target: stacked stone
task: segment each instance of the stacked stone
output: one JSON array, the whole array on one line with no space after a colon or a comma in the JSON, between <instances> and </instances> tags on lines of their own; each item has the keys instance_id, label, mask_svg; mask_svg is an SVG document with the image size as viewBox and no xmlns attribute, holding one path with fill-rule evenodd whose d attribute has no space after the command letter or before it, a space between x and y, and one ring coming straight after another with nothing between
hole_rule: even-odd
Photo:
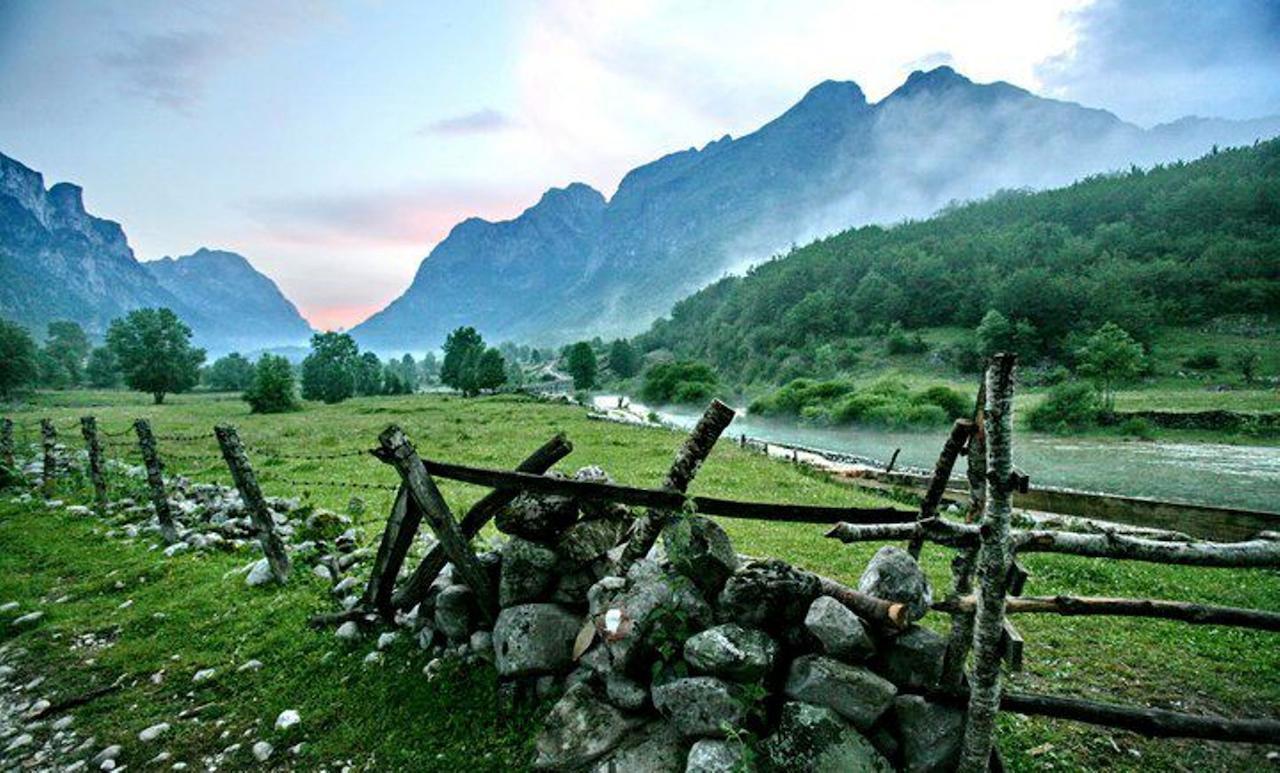
<instances>
[{"instance_id":1,"label":"stacked stone","mask_svg":"<svg viewBox=\"0 0 1280 773\"><path fill-rule=\"evenodd\" d=\"M498 590L500 610L491 631L483 625L471 589L456 583L448 570L438 578L427 601L410 615L422 646L495 663L502 694L557 698L536 741L535 769L600 771L698 771L947 770L955 765L963 729L963 711L919 697L939 685L945 645L943 637L917 624L895 633L876 630L834 598L822 595L820 578L777 560L751 561L738 556L725 532L712 519L679 514L665 527L660 545L622 574L614 573L630 516L625 507L574 501L563 497L523 495L496 518L497 529L510 536L500 548L480 556ZM928 611L932 591L917 564L905 550L887 546L875 555L861 578L860 591L906 605L914 622ZM574 475L581 480L608 480L599 468L585 468Z\"/></svg>"}]
</instances>

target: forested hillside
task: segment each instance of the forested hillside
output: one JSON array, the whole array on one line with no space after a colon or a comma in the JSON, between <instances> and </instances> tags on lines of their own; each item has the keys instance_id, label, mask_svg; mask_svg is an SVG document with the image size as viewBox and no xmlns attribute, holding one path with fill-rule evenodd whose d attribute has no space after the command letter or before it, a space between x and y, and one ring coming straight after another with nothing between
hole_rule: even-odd
<instances>
[{"instance_id":1,"label":"forested hillside","mask_svg":"<svg viewBox=\"0 0 1280 773\"><path fill-rule=\"evenodd\" d=\"M644 351L667 349L679 356L705 360L736 383L770 382L857 358L843 348L845 339L891 327L976 326L990 309L997 310L1017 326L1024 357L1054 359L1069 351L1076 336L1112 321L1145 342L1160 325L1189 325L1224 314L1280 314L1280 140L1212 154L1195 161L1088 178L1065 188L1037 193L1008 191L978 202L953 207L928 220L888 228L873 226L853 229L792 251L741 276L727 278L678 303L670 314L637 339Z\"/></svg>"}]
</instances>

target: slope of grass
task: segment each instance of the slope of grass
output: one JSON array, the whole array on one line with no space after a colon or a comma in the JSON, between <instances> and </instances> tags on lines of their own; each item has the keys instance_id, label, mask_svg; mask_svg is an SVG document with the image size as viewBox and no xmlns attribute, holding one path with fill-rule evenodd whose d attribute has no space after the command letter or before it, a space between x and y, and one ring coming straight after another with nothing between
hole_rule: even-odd
<instances>
[{"instance_id":1,"label":"slope of grass","mask_svg":"<svg viewBox=\"0 0 1280 773\"><path fill-rule=\"evenodd\" d=\"M310 613L334 608L325 583L301 571L285 589L249 589L233 571L251 560L251 554L161 556L147 540L104 539L104 523L0 499L0 602L19 600L21 608L0 618L0 642L22 647L21 676L48 676L40 691L64 699L128 674L125 688L74 711L79 731L126 747L121 761L139 766L163 747L192 765L236 742L245 744L224 766L249 767L248 745L263 737L278 747L273 763L310 770L351 761L359 769L438 770L512 770L525 766L537 722L534 710L501 721L495 711L491 670L450 668L430 683L422 673L427 657L402 636L379 666L362 665L372 641L349 647L304 625ZM266 454L319 455L369 447L386 423L400 423L426 456L507 468L557 431L566 432L576 449L560 468L600 464L622 483L653 486L660 480L680 439L675 433L588 421L582 409L506 398L467 400L437 396L361 399L273 417L249 416L243 403L211 396L177 396L166 406L152 407L144 397L119 393L73 393L42 396L43 404L10 414L26 428L46 414L64 426L90 411L107 431L118 432L135 416L147 416L160 436L206 432L215 421L237 424L268 494L303 496L320 505L344 511L352 494L364 498L367 510L357 520L367 544L376 540L390 504L390 491L288 484L285 479L392 485L395 473L371 457L286 461ZM1276 716L1280 700L1280 653L1271 634L1150 622L1022 617L1017 623L1027 639L1027 672L1012 679L1021 688L1239 716ZM1143 739L1121 732L1041 719L1003 716L1000 741L1014 769L1073 768L1240 770L1264 764L1264 748ZM1188 569L1031 555L1029 593L1075 593L1186 599L1280 609L1280 573ZM820 504L876 504L879 500L800 469L725 445L718 448L699 474L692 491L738 498ZM780 557L847 582L855 582L874 546L847 547L822 538L822 528L727 519L722 521L741 552ZM159 443L172 469L202 480L228 481L212 440ZM940 596L946 587L950 551L931 549L923 562ZM483 492L442 481L448 503L458 513ZM137 731L160 720L175 724L169 736L148 746L136 740ZM284 708L298 709L304 721L290 733L275 732L271 723ZM36 607L47 614L32 630L14 630L7 622ZM194 686L191 674L209 666L219 670L214 680ZM236 673L236 666L255 657L266 665L257 673ZM86 492L65 483L59 497L87 500ZM174 719L182 709L207 706L192 719ZM89 633L110 646L83 646ZM284 750L305 741L301 758ZM163 670L159 685L148 677Z\"/></svg>"}]
</instances>

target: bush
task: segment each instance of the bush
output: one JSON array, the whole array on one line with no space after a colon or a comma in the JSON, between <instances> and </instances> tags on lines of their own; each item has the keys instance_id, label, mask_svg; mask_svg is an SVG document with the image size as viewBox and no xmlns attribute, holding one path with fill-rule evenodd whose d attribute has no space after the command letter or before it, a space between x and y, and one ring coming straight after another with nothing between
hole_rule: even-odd
<instances>
[{"instance_id":1,"label":"bush","mask_svg":"<svg viewBox=\"0 0 1280 773\"><path fill-rule=\"evenodd\" d=\"M935 386L912 394L901 380L882 379L862 389L857 389L850 383L838 381L815 382L807 379L796 379L769 396L756 400L750 407L750 412L757 415L794 416L808 423L829 424L844 424L857 423L894 428L939 426L970 413L969 400L956 391L944 386Z\"/></svg>"},{"instance_id":2,"label":"bush","mask_svg":"<svg viewBox=\"0 0 1280 773\"><path fill-rule=\"evenodd\" d=\"M1143 418L1136 417L1125 420L1118 428L1121 434L1127 437L1133 437L1144 440L1154 440L1156 436L1156 428L1154 424L1148 420Z\"/></svg>"},{"instance_id":3,"label":"bush","mask_svg":"<svg viewBox=\"0 0 1280 773\"><path fill-rule=\"evenodd\" d=\"M918 404L935 406L943 410L947 419L953 420L971 415L973 406L971 400L955 389L942 385L937 385L918 392L912 399Z\"/></svg>"},{"instance_id":4,"label":"bush","mask_svg":"<svg viewBox=\"0 0 1280 773\"><path fill-rule=\"evenodd\" d=\"M1220 356L1216 351L1209 349L1201 349L1185 359L1182 363L1184 367L1194 370L1216 370L1220 365Z\"/></svg>"},{"instance_id":5,"label":"bush","mask_svg":"<svg viewBox=\"0 0 1280 773\"><path fill-rule=\"evenodd\" d=\"M295 393L295 383L292 365L284 357L264 354L258 361L254 369L253 379L249 387L243 394L243 399L249 403L252 413L278 413L297 410L301 407Z\"/></svg>"},{"instance_id":6,"label":"bush","mask_svg":"<svg viewBox=\"0 0 1280 773\"><path fill-rule=\"evenodd\" d=\"M1098 395L1090 385L1080 382L1069 382L1053 387L1043 401L1031 409L1027 415L1027 424L1032 430L1044 432L1065 432L1072 429L1082 429L1096 422L1100 409Z\"/></svg>"},{"instance_id":7,"label":"bush","mask_svg":"<svg viewBox=\"0 0 1280 773\"><path fill-rule=\"evenodd\" d=\"M928 351L928 345L918 332L909 337L898 323L894 323L889 330L886 342L887 352L892 355L907 354L916 354Z\"/></svg>"},{"instance_id":8,"label":"bush","mask_svg":"<svg viewBox=\"0 0 1280 773\"><path fill-rule=\"evenodd\" d=\"M660 404L668 403L699 402L710 398L718 387L718 380L714 372L707 366L701 363L689 361L679 361L654 364L645 374L641 395L647 401Z\"/></svg>"}]
</instances>

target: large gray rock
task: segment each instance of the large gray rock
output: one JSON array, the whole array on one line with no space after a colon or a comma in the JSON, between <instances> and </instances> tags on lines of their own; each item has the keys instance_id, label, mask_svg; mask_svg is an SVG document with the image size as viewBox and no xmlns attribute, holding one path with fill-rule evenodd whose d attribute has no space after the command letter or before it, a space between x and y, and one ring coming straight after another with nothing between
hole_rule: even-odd
<instances>
[{"instance_id":1,"label":"large gray rock","mask_svg":"<svg viewBox=\"0 0 1280 773\"><path fill-rule=\"evenodd\" d=\"M748 706L731 684L711 677L689 677L671 681L652 687L652 697L655 708L670 720L671 724L685 737L724 737L727 729L739 727L746 717Z\"/></svg>"},{"instance_id":2,"label":"large gray rock","mask_svg":"<svg viewBox=\"0 0 1280 773\"><path fill-rule=\"evenodd\" d=\"M526 604L503 609L499 614L493 632L493 646L498 673L505 677L552 673L565 670L571 665L574 640L582 626L582 619L558 606L551 604Z\"/></svg>"},{"instance_id":3,"label":"large gray rock","mask_svg":"<svg viewBox=\"0 0 1280 773\"><path fill-rule=\"evenodd\" d=\"M860 734L845 723L837 713L828 708L801 702L788 702L783 706L775 733L761 743L761 768L780 773L888 773L893 770L891 764Z\"/></svg>"},{"instance_id":4,"label":"large gray rock","mask_svg":"<svg viewBox=\"0 0 1280 773\"><path fill-rule=\"evenodd\" d=\"M744 747L742 742L716 739L703 739L694 743L689 752L686 762L685 773L750 773L754 769L748 767Z\"/></svg>"},{"instance_id":5,"label":"large gray rock","mask_svg":"<svg viewBox=\"0 0 1280 773\"><path fill-rule=\"evenodd\" d=\"M539 542L553 542L578 519L578 506L575 501L566 497L545 495L523 494L495 516L495 526L504 533Z\"/></svg>"},{"instance_id":6,"label":"large gray rock","mask_svg":"<svg viewBox=\"0 0 1280 773\"><path fill-rule=\"evenodd\" d=\"M703 631L689 638L684 644L683 653L685 660L698 672L742 682L755 682L770 671L779 646L765 633L756 629L748 629L734 623L726 623Z\"/></svg>"},{"instance_id":7,"label":"large gray rock","mask_svg":"<svg viewBox=\"0 0 1280 773\"><path fill-rule=\"evenodd\" d=\"M628 717L613 706L601 700L586 683L573 685L551 709L535 742L537 754L533 767L542 770L569 770L588 765L616 748L634 727L640 724L640 720Z\"/></svg>"},{"instance_id":8,"label":"large gray rock","mask_svg":"<svg viewBox=\"0 0 1280 773\"><path fill-rule=\"evenodd\" d=\"M627 576L627 589L609 602L602 616L606 623L615 617L621 622L615 631L606 630L607 644L614 666L625 672L637 671L633 675L648 678L648 673L638 673L653 648L653 632L656 625L663 625L663 636L680 635L676 627L685 629L684 637L712 623L713 612L692 582L680 575L665 571L652 561L642 560L631 566Z\"/></svg>"},{"instance_id":9,"label":"large gray rock","mask_svg":"<svg viewBox=\"0 0 1280 773\"><path fill-rule=\"evenodd\" d=\"M961 709L930 702L917 695L895 697L892 709L900 741L903 769L912 773L937 773L953 770L959 758L964 732L965 715Z\"/></svg>"},{"instance_id":10,"label":"large gray rock","mask_svg":"<svg viewBox=\"0 0 1280 773\"><path fill-rule=\"evenodd\" d=\"M875 653L875 645L865 625L859 617L837 600L829 596L820 596L810 605L804 621L807 629L820 643L824 652L833 657L850 662L861 661Z\"/></svg>"},{"instance_id":11,"label":"large gray rock","mask_svg":"<svg viewBox=\"0 0 1280 773\"><path fill-rule=\"evenodd\" d=\"M935 687L940 679L947 643L945 638L931 630L917 625L913 625L887 643L874 662L877 671L898 686L927 689Z\"/></svg>"},{"instance_id":12,"label":"large gray rock","mask_svg":"<svg viewBox=\"0 0 1280 773\"><path fill-rule=\"evenodd\" d=\"M713 597L719 593L727 580L736 570L739 564L738 557L727 534L717 523L703 516L690 515L676 518L664 528L662 533L665 552L674 569L693 580L708 596Z\"/></svg>"},{"instance_id":13,"label":"large gray rock","mask_svg":"<svg viewBox=\"0 0 1280 773\"><path fill-rule=\"evenodd\" d=\"M605 692L609 701L619 708L630 711L638 711L644 707L648 700L648 690L637 681L611 671L605 675Z\"/></svg>"},{"instance_id":14,"label":"large gray rock","mask_svg":"<svg viewBox=\"0 0 1280 773\"><path fill-rule=\"evenodd\" d=\"M785 694L793 699L833 709L861 730L869 729L889 707L897 691L895 685L865 668L853 666L823 656L807 655L793 660L784 688Z\"/></svg>"},{"instance_id":15,"label":"large gray rock","mask_svg":"<svg viewBox=\"0 0 1280 773\"><path fill-rule=\"evenodd\" d=\"M555 569L558 559L556 553L548 548L519 537L513 537L503 546L499 590L499 604L503 607L543 600L556 578Z\"/></svg>"},{"instance_id":16,"label":"large gray rock","mask_svg":"<svg viewBox=\"0 0 1280 773\"><path fill-rule=\"evenodd\" d=\"M623 745L593 768L593 773L668 773L681 770L686 759L686 745L679 733L668 722L654 721L634 733Z\"/></svg>"},{"instance_id":17,"label":"large gray rock","mask_svg":"<svg viewBox=\"0 0 1280 773\"><path fill-rule=\"evenodd\" d=\"M566 531L556 547L557 552L569 562L575 564L586 564L604 555L616 545L625 532L627 525L624 520L600 519L593 519L579 522Z\"/></svg>"},{"instance_id":18,"label":"large gray rock","mask_svg":"<svg viewBox=\"0 0 1280 773\"><path fill-rule=\"evenodd\" d=\"M928 612L932 601L932 591L928 580L914 558L905 550L899 547L887 545L879 549L869 562L859 581L858 590L881 599L906 604L909 619L913 621L920 619Z\"/></svg>"},{"instance_id":19,"label":"large gray rock","mask_svg":"<svg viewBox=\"0 0 1280 773\"><path fill-rule=\"evenodd\" d=\"M820 582L815 575L797 570L781 560L769 559L748 563L729 578L718 598L719 617L726 622L731 621L772 632L782 631L800 622L811 603L820 594Z\"/></svg>"},{"instance_id":20,"label":"large gray rock","mask_svg":"<svg viewBox=\"0 0 1280 773\"><path fill-rule=\"evenodd\" d=\"M468 586L457 584L446 586L437 596L434 611L435 628L445 635L451 643L458 644L469 640L473 615L474 595Z\"/></svg>"}]
</instances>

